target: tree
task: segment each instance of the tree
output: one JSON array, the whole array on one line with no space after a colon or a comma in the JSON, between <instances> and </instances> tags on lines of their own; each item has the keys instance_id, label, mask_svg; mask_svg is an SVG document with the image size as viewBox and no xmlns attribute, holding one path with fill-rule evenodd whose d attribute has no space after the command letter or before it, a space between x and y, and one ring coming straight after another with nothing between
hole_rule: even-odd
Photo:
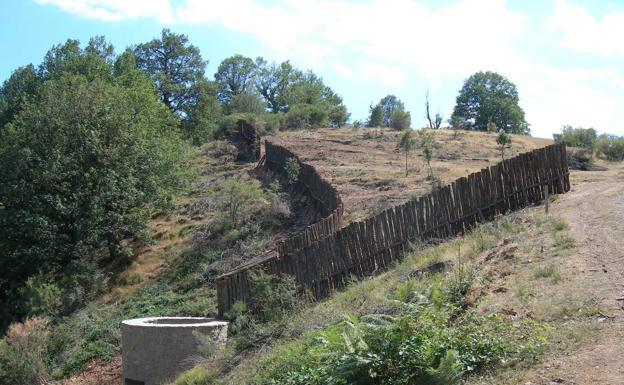
<instances>
[{"instance_id":1,"label":"tree","mask_svg":"<svg viewBox=\"0 0 624 385\"><path fill-rule=\"evenodd\" d=\"M236 95L231 99L229 107L230 112L235 113L242 113L261 114L266 113L267 108L266 104L257 94L253 93L249 93L245 92Z\"/></svg>"},{"instance_id":2,"label":"tree","mask_svg":"<svg viewBox=\"0 0 624 385\"><path fill-rule=\"evenodd\" d=\"M569 125L563 125L561 134L554 135L556 141L563 142L568 146L573 147L580 147L588 149L593 153L596 148L598 135L594 128L587 128L579 127L575 128Z\"/></svg>"},{"instance_id":3,"label":"tree","mask_svg":"<svg viewBox=\"0 0 624 385\"><path fill-rule=\"evenodd\" d=\"M222 104L227 104L237 95L245 93L252 93L255 84L255 77L257 66L255 62L250 58L238 54L222 60L214 76L216 82L219 86L218 96Z\"/></svg>"},{"instance_id":4,"label":"tree","mask_svg":"<svg viewBox=\"0 0 624 385\"><path fill-rule=\"evenodd\" d=\"M31 64L20 68L13 72L9 78L5 81L0 89L0 130L6 123L10 122L13 118L22 108L23 104L35 96L42 82L37 73L34 66Z\"/></svg>"},{"instance_id":5,"label":"tree","mask_svg":"<svg viewBox=\"0 0 624 385\"><path fill-rule=\"evenodd\" d=\"M501 154L502 161L504 162L505 158L504 157L504 151L506 148L510 148L512 140L511 141L511 136L506 132L505 131L501 131L498 136L495 142L499 145Z\"/></svg>"},{"instance_id":6,"label":"tree","mask_svg":"<svg viewBox=\"0 0 624 385\"><path fill-rule=\"evenodd\" d=\"M456 105L453 112L453 116L463 119L468 123L468 128L475 130L486 131L488 122L492 122L499 128L505 131L518 134L529 134L530 130L528 124L525 120L524 112L518 104L519 98L516 86L506 78L496 73L489 72L477 72L466 80L456 99Z\"/></svg>"},{"instance_id":7,"label":"tree","mask_svg":"<svg viewBox=\"0 0 624 385\"><path fill-rule=\"evenodd\" d=\"M393 129L398 130L404 130L410 127L411 121L410 113L402 110L396 110L392 113L390 125Z\"/></svg>"},{"instance_id":8,"label":"tree","mask_svg":"<svg viewBox=\"0 0 624 385\"><path fill-rule=\"evenodd\" d=\"M256 89L265 100L270 111L274 113L285 112L288 110L287 92L300 75L298 71L291 65L289 61L284 61L278 65L273 62L270 66L262 57L256 59L257 72L256 83Z\"/></svg>"},{"instance_id":9,"label":"tree","mask_svg":"<svg viewBox=\"0 0 624 385\"><path fill-rule=\"evenodd\" d=\"M126 261L128 256L121 242L139 233L148 214L146 207L165 202L170 191L180 186L184 172L184 146L179 137L177 119L160 101L150 80L134 67L134 73L119 73L116 78L111 64L106 78L90 80L83 74L65 73L44 83L36 99L25 103L22 111L6 126L0 146L0 262L0 284L1 320L18 319L25 312L18 299L23 285L32 275L52 272L59 273L86 256L96 256L106 249L109 260Z\"/></svg>"},{"instance_id":10,"label":"tree","mask_svg":"<svg viewBox=\"0 0 624 385\"><path fill-rule=\"evenodd\" d=\"M386 127L390 127L392 118L392 114L395 110L399 110L404 111L404 106L403 102L394 95L388 95L380 100L379 104L383 111L383 122Z\"/></svg>"},{"instance_id":11,"label":"tree","mask_svg":"<svg viewBox=\"0 0 624 385\"><path fill-rule=\"evenodd\" d=\"M349 119L350 115L344 105L338 105L340 106L335 106L331 108L328 116L330 124L334 127L338 127L339 128L346 124L348 119Z\"/></svg>"},{"instance_id":12,"label":"tree","mask_svg":"<svg viewBox=\"0 0 624 385\"><path fill-rule=\"evenodd\" d=\"M156 38L149 42L137 45L133 51L136 58L136 64L141 69L154 81L164 104L172 111L182 116L188 114L196 104L198 93L197 84L203 80L207 62L203 60L198 48L190 44L186 35L173 33L167 29L163 29L160 38Z\"/></svg>"},{"instance_id":13,"label":"tree","mask_svg":"<svg viewBox=\"0 0 624 385\"><path fill-rule=\"evenodd\" d=\"M183 137L190 140L195 145L199 145L206 142L214 136L222 111L221 105L216 95L217 85L213 82L204 79L195 84L196 99L194 102L194 106L190 109L181 123Z\"/></svg>"},{"instance_id":14,"label":"tree","mask_svg":"<svg viewBox=\"0 0 624 385\"><path fill-rule=\"evenodd\" d=\"M430 180L434 181L435 179L431 165L431 161L433 157L433 152L435 144L435 138L433 134L429 132L423 132L421 139L421 145L423 153L429 169L429 176Z\"/></svg>"},{"instance_id":15,"label":"tree","mask_svg":"<svg viewBox=\"0 0 624 385\"><path fill-rule=\"evenodd\" d=\"M408 157L409 153L416 143L415 139L413 138L413 134L412 130L408 128L404 130L403 134L401 136L399 142L397 146L399 148L405 152L405 166L406 178L408 175Z\"/></svg>"},{"instance_id":16,"label":"tree","mask_svg":"<svg viewBox=\"0 0 624 385\"><path fill-rule=\"evenodd\" d=\"M367 124L368 127L380 127L383 123L383 110L382 105L378 104L374 106L372 104L369 108L370 113L369 118Z\"/></svg>"},{"instance_id":17,"label":"tree","mask_svg":"<svg viewBox=\"0 0 624 385\"><path fill-rule=\"evenodd\" d=\"M427 90L425 103L426 115L426 120L427 118L429 124L429 128L434 129L439 129L441 125L442 121L442 116L438 113L436 113L436 114L433 120L432 120L430 112L429 96L429 92Z\"/></svg>"}]
</instances>

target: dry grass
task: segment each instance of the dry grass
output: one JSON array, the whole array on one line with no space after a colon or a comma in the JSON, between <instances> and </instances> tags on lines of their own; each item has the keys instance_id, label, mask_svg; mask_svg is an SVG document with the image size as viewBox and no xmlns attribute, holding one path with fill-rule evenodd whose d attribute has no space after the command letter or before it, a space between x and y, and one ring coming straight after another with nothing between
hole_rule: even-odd
<instances>
[{"instance_id":1,"label":"dry grass","mask_svg":"<svg viewBox=\"0 0 624 385\"><path fill-rule=\"evenodd\" d=\"M410 197L424 194L430 192L432 183L428 178L428 169L423 157L418 130L415 134L417 145L408 156L409 176L405 177L405 154L396 149L400 132L384 129L381 136L378 129L362 129L356 130L344 128L342 129L323 129L306 132L283 132L270 139L287 147L296 153L304 161L312 165L339 190L344 202L347 221L362 219L391 205L402 203ZM494 164L500 160L500 153L495 144L496 137L492 134L477 132L462 132L456 137L451 130L431 130L436 140L431 166L436 177L446 183ZM506 153L507 158L549 144L550 140L521 136L513 136L512 147Z\"/></svg>"}]
</instances>

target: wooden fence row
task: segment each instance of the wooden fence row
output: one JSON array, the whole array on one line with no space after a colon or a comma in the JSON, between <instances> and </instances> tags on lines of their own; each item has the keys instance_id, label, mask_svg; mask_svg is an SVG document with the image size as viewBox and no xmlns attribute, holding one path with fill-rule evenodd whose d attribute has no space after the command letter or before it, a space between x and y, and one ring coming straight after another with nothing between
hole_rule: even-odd
<instances>
[{"instance_id":1,"label":"wooden fence row","mask_svg":"<svg viewBox=\"0 0 624 385\"><path fill-rule=\"evenodd\" d=\"M255 127L250 124L245 120L239 119L237 122L237 127L235 131L231 132L228 136L229 140L236 146L239 152L237 158L240 161L257 161L260 154L260 138Z\"/></svg>"},{"instance_id":2,"label":"wooden fence row","mask_svg":"<svg viewBox=\"0 0 624 385\"><path fill-rule=\"evenodd\" d=\"M434 238L444 238L462 233L480 223L494 218L500 214L539 202L543 199L545 191L556 195L570 190L565 144L553 144L518 156L464 177L432 193L388 209L363 221L353 223L332 234L283 257L273 256L252 265L244 266L217 278L218 308L221 315L236 301L248 301L250 289L248 274L252 269L263 269L272 274L291 274L303 288L310 291L318 299L324 298L332 291L345 285L353 276L360 277L372 275L388 267L406 250L410 241L424 241Z\"/></svg>"},{"instance_id":3,"label":"wooden fence row","mask_svg":"<svg viewBox=\"0 0 624 385\"><path fill-rule=\"evenodd\" d=\"M265 141L265 166L274 171L283 172L287 159L295 159L299 165L299 170L297 184L311 200L325 218L309 226L302 232L294 236L278 242L276 249L281 259L305 247L338 231L342 226L343 205L339 194L331 184L320 176L314 167L301 161L294 153L282 146Z\"/></svg>"}]
</instances>

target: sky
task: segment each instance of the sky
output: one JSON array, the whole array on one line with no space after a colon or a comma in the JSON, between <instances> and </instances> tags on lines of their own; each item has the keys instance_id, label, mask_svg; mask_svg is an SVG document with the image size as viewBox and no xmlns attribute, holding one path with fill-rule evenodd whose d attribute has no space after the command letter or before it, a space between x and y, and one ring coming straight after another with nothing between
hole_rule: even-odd
<instances>
[{"instance_id":1,"label":"sky","mask_svg":"<svg viewBox=\"0 0 624 385\"><path fill-rule=\"evenodd\" d=\"M1 0L0 5L0 42L4 52L0 61L0 81L4 81L16 68L31 63L38 65L49 48L72 37L86 43L91 36L104 35L119 51L158 36L164 27L186 35L209 62L207 73L211 78L223 58L236 54L252 57L262 56L270 61L290 60L296 67L313 70L342 97L354 120L366 120L369 105L390 93L399 97L411 113L413 127L426 126L424 102L428 90L432 113L439 112L448 120L463 81L476 71L496 71L515 83L533 136L550 137L565 125L593 127L600 132L624 135L624 1L564 0L299 0L256 1L252 0L211 1L207 0Z\"/></svg>"}]
</instances>

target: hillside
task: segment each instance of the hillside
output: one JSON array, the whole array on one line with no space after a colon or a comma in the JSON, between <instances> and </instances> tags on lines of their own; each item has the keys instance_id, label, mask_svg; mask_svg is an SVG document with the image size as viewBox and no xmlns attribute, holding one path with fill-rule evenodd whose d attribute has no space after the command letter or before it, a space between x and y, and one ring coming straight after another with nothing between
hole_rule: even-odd
<instances>
[{"instance_id":1,"label":"hillside","mask_svg":"<svg viewBox=\"0 0 624 385\"><path fill-rule=\"evenodd\" d=\"M382 130L341 128L343 129L322 129L304 132L286 131L269 138L278 144L282 144L297 154L303 161L312 165L337 188L342 197L345 208L345 218L347 222L360 219L388 207L405 201L415 195L421 195L431 190L431 183L428 179L428 171L423 155L420 137L416 137L416 146L408 156L409 175L405 177L405 154L396 148L400 132L386 129ZM445 184L500 161L500 150L497 146L495 134L479 132L461 131L457 136L452 130L436 130L433 158L431 164L434 174ZM506 150L506 158L550 144L551 140L521 136L514 136L511 148Z\"/></svg>"},{"instance_id":2,"label":"hillside","mask_svg":"<svg viewBox=\"0 0 624 385\"><path fill-rule=\"evenodd\" d=\"M292 211L290 218L277 227L272 227L262 232L259 248L245 250L252 251L240 255L238 243L222 242L224 234L214 240L200 256L193 252L197 240L207 224L219 215L216 207L205 204L214 193L210 187L219 184L225 176L261 178L267 186L266 176L253 171L254 164L236 164L231 154L223 150L228 146L216 143L197 152L196 163L201 175L193 190L179 200L179 209L166 215L155 217L150 226L154 232L155 243L140 250L135 263L119 275L114 289L100 300L100 310L93 310L100 316L110 313L111 308L126 302L124 319L129 315L128 310L136 308L134 304L137 298L142 307L131 312L137 316L161 314L214 315L212 277L233 267L257 253L270 249L272 241L293 233L307 219L298 219L297 210ZM404 173L404 155L396 151L396 133L385 131L381 139L366 139L373 134L371 130L325 129L320 132L294 132L284 133L272 138L289 146L304 160L312 164L337 187L343 197L348 218L352 220L405 200L412 194L422 194L432 189L417 148L409 156L415 164L421 162L420 172L412 169L407 179ZM499 155L492 135L466 132L455 139L452 132L440 131L435 133L437 145L432 164L435 173L441 180L448 181L494 163ZM527 150L540 147L549 141L516 136L509 156ZM110 364L93 364L88 373L117 372L121 369L117 360ZM144 291L152 292L151 287L160 287L161 294L148 301L160 304L147 307L141 301ZM316 142L326 156L318 157L319 151L306 151L302 145L318 134ZM315 319L317 325L327 325L337 318ZM356 184L351 176L354 172L359 172ZM225 257L217 258L211 257L216 251ZM85 373L77 383L85 382ZM455 156L449 157L448 153L459 154L459 159ZM293 196L295 205L301 197ZM386 180L379 186L374 185L380 180ZM375 157L366 157L373 150Z\"/></svg>"}]
</instances>

